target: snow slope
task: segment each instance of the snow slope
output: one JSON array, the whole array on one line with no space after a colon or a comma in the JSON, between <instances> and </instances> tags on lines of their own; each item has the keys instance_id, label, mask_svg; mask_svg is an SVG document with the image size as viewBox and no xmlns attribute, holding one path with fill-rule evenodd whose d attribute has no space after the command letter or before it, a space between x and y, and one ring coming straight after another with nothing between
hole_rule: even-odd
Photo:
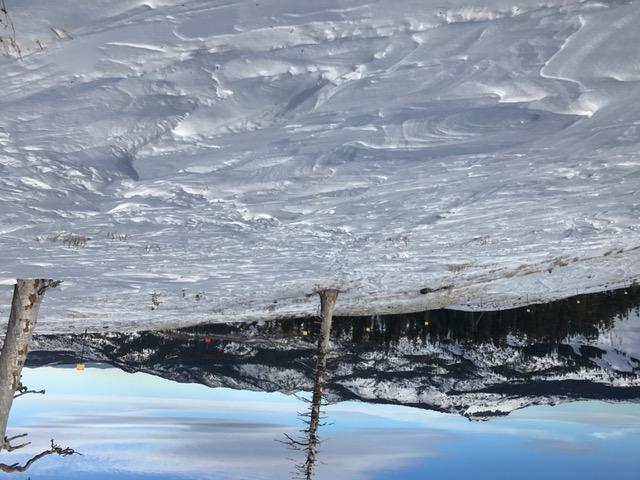
<instances>
[{"instance_id":1,"label":"snow slope","mask_svg":"<svg viewBox=\"0 0 640 480\"><path fill-rule=\"evenodd\" d=\"M6 40L9 31L0 29L7 55L0 57L0 277L7 286L18 276L59 277L66 283L45 300L41 328L50 332L108 327L122 329L171 324L313 314L318 300L306 295L318 288L340 286L339 314L398 312L446 306L496 308L624 285L640 278L640 153L640 3L619 1L538 0L302 1L105 0L89 2L26 0L8 3L22 57L21 61ZM7 317L11 288L1 291L0 318Z\"/></svg>"},{"instance_id":2,"label":"snow slope","mask_svg":"<svg viewBox=\"0 0 640 480\"><path fill-rule=\"evenodd\" d=\"M580 334L551 339L532 330L523 335L513 328L505 338L477 339L478 331L492 331L481 315L475 329L470 325L471 313L466 318L450 319L443 325L464 322L463 338L430 331L427 326L420 334L414 318L382 318L370 323L373 332L366 332L361 318L341 318L333 332L330 346L325 396L332 402L350 400L407 405L465 415L472 419L487 419L532 405L550 405L580 400L640 402L640 312L636 309L603 322L571 321ZM140 371L176 381L245 390L291 393L313 390L318 339L281 328L284 322L265 322L261 325L224 326L228 333L200 327L201 332L171 331L35 336L28 364L34 366L74 364L82 350L88 362L108 362L130 372ZM563 332L563 320L558 317L549 319L550 331ZM211 344L203 344L204 335L210 335ZM514 323L522 328L527 321Z\"/></svg>"}]
</instances>

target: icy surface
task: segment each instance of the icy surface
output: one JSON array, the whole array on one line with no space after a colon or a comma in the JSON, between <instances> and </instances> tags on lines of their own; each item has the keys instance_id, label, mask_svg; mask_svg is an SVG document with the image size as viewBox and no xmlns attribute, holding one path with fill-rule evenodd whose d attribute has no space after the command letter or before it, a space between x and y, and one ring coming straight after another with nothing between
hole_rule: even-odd
<instances>
[{"instance_id":1,"label":"icy surface","mask_svg":"<svg viewBox=\"0 0 640 480\"><path fill-rule=\"evenodd\" d=\"M419 310L432 307L496 308L628 284L640 276L640 146L640 2L531 0L315 1L67 1L22 0L9 5L22 58L4 41L7 55L0 57L0 280L8 286L18 276L64 278L65 284L45 300L40 331L61 331L108 327L123 329L164 324L313 314L318 300L306 295L319 288L340 286L339 314ZM6 319L11 288L1 291L0 318Z\"/></svg>"}]
</instances>

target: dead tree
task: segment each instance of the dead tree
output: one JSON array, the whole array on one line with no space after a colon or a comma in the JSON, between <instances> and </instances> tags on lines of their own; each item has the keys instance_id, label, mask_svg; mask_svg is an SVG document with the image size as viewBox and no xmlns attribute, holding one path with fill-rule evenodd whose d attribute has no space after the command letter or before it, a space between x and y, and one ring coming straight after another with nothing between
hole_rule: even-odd
<instances>
[{"instance_id":1,"label":"dead tree","mask_svg":"<svg viewBox=\"0 0 640 480\"><path fill-rule=\"evenodd\" d=\"M40 306L45 293L50 288L58 286L61 282L45 279L18 279L14 291L10 316L0 358L0 453L3 449L9 452L28 446L28 442L17 445L12 445L12 441L26 437L26 434L6 438L7 422L14 399L29 393L44 393L44 390L38 391L30 390L21 383L22 370L26 360L29 346L36 323ZM77 453L73 449L59 447L52 439L50 448L36 455L23 465L17 464L7 465L0 462L0 471L7 472L23 472L40 459L46 456L54 454L66 456Z\"/></svg>"},{"instance_id":2,"label":"dead tree","mask_svg":"<svg viewBox=\"0 0 640 480\"><path fill-rule=\"evenodd\" d=\"M22 393L21 372L27 357L28 349L36 322L41 302L47 289L57 286L60 282L44 279L18 279L14 289L11 311L6 334L0 357L0 439L5 439L8 417L16 392Z\"/></svg>"},{"instance_id":3,"label":"dead tree","mask_svg":"<svg viewBox=\"0 0 640 480\"><path fill-rule=\"evenodd\" d=\"M321 303L321 321L317 352L317 360L314 375L314 385L309 410L303 414L307 428L302 431L304 438L297 439L285 434L286 439L285 443L292 449L305 452L306 456L305 462L295 467L305 480L312 480L317 459L318 448L320 443L317 429L322 425L321 408L324 404L323 397L327 371L327 360L329 352L329 344L333 314L338 294L338 290L324 290L319 292Z\"/></svg>"}]
</instances>

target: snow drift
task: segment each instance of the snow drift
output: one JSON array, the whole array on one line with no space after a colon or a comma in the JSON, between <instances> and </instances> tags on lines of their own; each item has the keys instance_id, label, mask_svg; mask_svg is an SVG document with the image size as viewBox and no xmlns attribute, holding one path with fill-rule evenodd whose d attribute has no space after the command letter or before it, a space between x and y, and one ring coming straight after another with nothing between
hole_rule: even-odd
<instances>
[{"instance_id":1,"label":"snow drift","mask_svg":"<svg viewBox=\"0 0 640 480\"><path fill-rule=\"evenodd\" d=\"M345 290L338 301L338 314L386 313L449 306L487 309L540 301L632 283L640 276L639 210L640 164L640 3L617 1L379 1L147 1L116 0L87 2L27 0L8 4L19 51L8 41L11 31L0 27L5 55L0 58L0 277L6 285L24 276L61 278L66 283L44 303L41 328L51 331L110 328L125 329L172 324L314 314L318 309L314 289L332 286ZM2 290L0 318L8 317L9 286Z\"/></svg>"}]
</instances>

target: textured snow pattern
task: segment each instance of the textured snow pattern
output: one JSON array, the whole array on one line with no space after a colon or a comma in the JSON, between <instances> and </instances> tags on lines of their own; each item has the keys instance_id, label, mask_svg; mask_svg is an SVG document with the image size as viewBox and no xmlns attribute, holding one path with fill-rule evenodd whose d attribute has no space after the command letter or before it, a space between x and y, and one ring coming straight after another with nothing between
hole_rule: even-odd
<instances>
[{"instance_id":1,"label":"textured snow pattern","mask_svg":"<svg viewBox=\"0 0 640 480\"><path fill-rule=\"evenodd\" d=\"M0 280L8 286L17 276L54 277L66 282L44 305L41 332L135 327L315 314L318 299L306 295L318 288L341 287L338 314L383 313L443 307L496 308L621 286L639 278L640 267L640 49L640 2L540 0L302 1L103 0L91 2L24 0L9 5L22 58L4 42L8 54L0 57ZM7 318L10 288L0 293L0 318Z\"/></svg>"}]
</instances>

